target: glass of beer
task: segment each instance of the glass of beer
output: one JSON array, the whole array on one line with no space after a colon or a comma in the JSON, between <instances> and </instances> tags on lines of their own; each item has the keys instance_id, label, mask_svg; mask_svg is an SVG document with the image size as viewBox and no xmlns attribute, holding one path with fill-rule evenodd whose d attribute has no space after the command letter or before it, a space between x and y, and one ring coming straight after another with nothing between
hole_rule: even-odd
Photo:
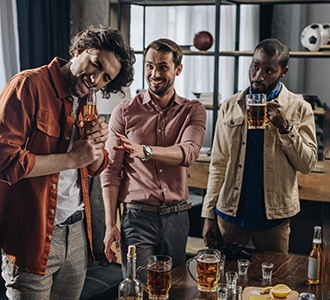
<instances>
[{"instance_id":1,"label":"glass of beer","mask_svg":"<svg viewBox=\"0 0 330 300\"><path fill-rule=\"evenodd\" d=\"M266 104L266 95L264 94L247 94L246 97L246 113L248 125L248 129L265 129L267 121Z\"/></svg>"},{"instance_id":2,"label":"glass of beer","mask_svg":"<svg viewBox=\"0 0 330 300\"><path fill-rule=\"evenodd\" d=\"M197 284L198 290L202 292L215 292L216 290L217 284L220 278L220 265L221 251L214 249L203 249L198 251L196 256L192 258L187 261L186 266L188 272L192 278ZM196 268L196 278L192 273L190 269L190 265L194 259L197 263Z\"/></svg>"},{"instance_id":3,"label":"glass of beer","mask_svg":"<svg viewBox=\"0 0 330 300\"><path fill-rule=\"evenodd\" d=\"M147 267L142 266L138 267L137 272L139 273L142 269L147 269L147 286L142 282L144 289L148 294L150 300L165 300L169 298L169 291L171 287L171 282L172 276L171 272L172 266L172 259L170 256L162 255L153 255L148 258L148 262Z\"/></svg>"}]
</instances>

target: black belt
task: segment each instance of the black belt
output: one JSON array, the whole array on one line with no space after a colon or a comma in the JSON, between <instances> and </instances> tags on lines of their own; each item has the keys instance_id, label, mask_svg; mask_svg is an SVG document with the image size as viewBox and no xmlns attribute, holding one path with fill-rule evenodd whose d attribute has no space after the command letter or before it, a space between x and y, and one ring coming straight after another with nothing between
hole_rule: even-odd
<instances>
[{"instance_id":1,"label":"black belt","mask_svg":"<svg viewBox=\"0 0 330 300\"><path fill-rule=\"evenodd\" d=\"M160 215L164 215L183 211L190 209L192 206L192 202L189 202L185 201L180 203L171 205L166 205L156 206L144 204L134 203L124 203L125 208L130 208L142 211L156 213Z\"/></svg>"},{"instance_id":2,"label":"black belt","mask_svg":"<svg viewBox=\"0 0 330 300\"><path fill-rule=\"evenodd\" d=\"M81 210L79 211L77 211L66 219L65 221L60 224L62 225L69 225L74 224L82 220L83 216L83 211Z\"/></svg>"}]
</instances>

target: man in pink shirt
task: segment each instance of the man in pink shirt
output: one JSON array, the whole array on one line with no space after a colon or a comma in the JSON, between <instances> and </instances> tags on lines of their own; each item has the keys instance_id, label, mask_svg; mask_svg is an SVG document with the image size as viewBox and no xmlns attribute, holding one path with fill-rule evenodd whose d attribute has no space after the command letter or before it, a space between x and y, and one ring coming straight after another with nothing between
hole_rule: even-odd
<instances>
[{"instance_id":1,"label":"man in pink shirt","mask_svg":"<svg viewBox=\"0 0 330 300\"><path fill-rule=\"evenodd\" d=\"M128 245L133 244L137 246L137 265L145 265L150 255L159 254L172 256L174 266L183 263L185 259L185 251L189 228L189 218L187 210L192 206L188 201L188 168L197 158L204 141L206 114L205 110L200 102L183 98L177 95L174 88L175 77L180 75L182 68L182 51L176 43L168 39L159 39L150 43L144 53L145 69L145 75L149 88L146 93L138 95L130 101L124 101L117 106L111 116L109 125L110 135L105 148L110 150L108 166L101 175L101 181L106 214L105 253L109 261L117 261L116 253L110 249L112 243L116 242L117 251L121 250L124 275L126 271L126 256ZM115 215L118 201L124 203L124 211L121 222L121 233L115 223Z\"/></svg>"}]
</instances>

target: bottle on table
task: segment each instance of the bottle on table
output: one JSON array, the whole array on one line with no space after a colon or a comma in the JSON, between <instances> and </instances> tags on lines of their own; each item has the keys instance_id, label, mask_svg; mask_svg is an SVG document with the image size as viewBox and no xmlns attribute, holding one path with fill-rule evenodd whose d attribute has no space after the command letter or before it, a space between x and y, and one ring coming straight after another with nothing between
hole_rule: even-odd
<instances>
[{"instance_id":1,"label":"bottle on table","mask_svg":"<svg viewBox=\"0 0 330 300\"><path fill-rule=\"evenodd\" d=\"M307 278L308 283L313 284L319 284L321 283L322 275L322 261L323 263L322 255L323 257L322 250L322 230L320 226L315 226L314 229L313 242L313 246L311 252L309 253L308 260L308 280Z\"/></svg>"},{"instance_id":2,"label":"bottle on table","mask_svg":"<svg viewBox=\"0 0 330 300\"><path fill-rule=\"evenodd\" d=\"M119 284L118 289L118 299L121 300L142 300L143 298L143 287L141 283L136 277L136 248L133 244L128 247L127 260L127 274L125 279Z\"/></svg>"},{"instance_id":3,"label":"bottle on table","mask_svg":"<svg viewBox=\"0 0 330 300\"><path fill-rule=\"evenodd\" d=\"M90 87L89 92L86 103L83 110L83 120L82 137L85 138L87 137L86 130L92 127L92 121L96 119L97 119L97 108L96 87Z\"/></svg>"}]
</instances>

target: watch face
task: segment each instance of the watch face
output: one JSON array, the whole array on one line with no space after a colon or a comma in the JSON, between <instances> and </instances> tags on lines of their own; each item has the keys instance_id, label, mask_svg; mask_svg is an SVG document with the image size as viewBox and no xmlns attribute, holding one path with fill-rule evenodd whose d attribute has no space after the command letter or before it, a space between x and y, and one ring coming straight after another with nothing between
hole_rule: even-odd
<instances>
[{"instance_id":1,"label":"watch face","mask_svg":"<svg viewBox=\"0 0 330 300\"><path fill-rule=\"evenodd\" d=\"M140 159L143 161L147 161L151 158L152 154L152 150L151 147L144 145L143 146L143 150L145 154L145 157Z\"/></svg>"},{"instance_id":2,"label":"watch face","mask_svg":"<svg viewBox=\"0 0 330 300\"><path fill-rule=\"evenodd\" d=\"M149 146L145 146L144 149L145 152L148 156L152 154L152 151L150 147Z\"/></svg>"}]
</instances>

